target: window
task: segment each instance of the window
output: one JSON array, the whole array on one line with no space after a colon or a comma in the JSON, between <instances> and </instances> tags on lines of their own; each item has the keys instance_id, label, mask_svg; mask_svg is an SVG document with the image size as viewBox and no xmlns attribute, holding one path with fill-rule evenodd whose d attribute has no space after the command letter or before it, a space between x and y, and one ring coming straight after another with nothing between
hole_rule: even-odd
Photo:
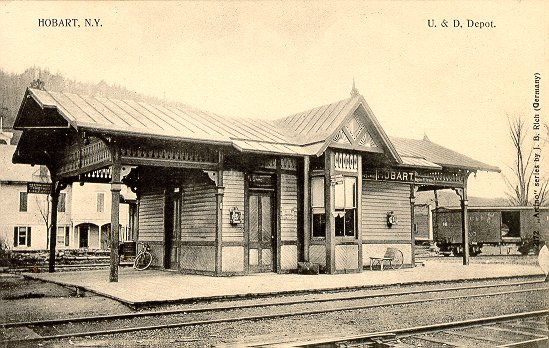
<instances>
[{"instance_id":1,"label":"window","mask_svg":"<svg viewBox=\"0 0 549 348\"><path fill-rule=\"evenodd\" d=\"M103 193L97 193L97 212L104 212L105 204L105 194Z\"/></svg>"},{"instance_id":2,"label":"window","mask_svg":"<svg viewBox=\"0 0 549 348\"><path fill-rule=\"evenodd\" d=\"M66 193L60 193L58 202L57 211L60 212L65 212L66 210Z\"/></svg>"},{"instance_id":3,"label":"window","mask_svg":"<svg viewBox=\"0 0 549 348\"><path fill-rule=\"evenodd\" d=\"M357 191L357 179L354 177L345 177L342 184L335 185L334 193L335 197L335 209L337 214L335 218L335 236L344 237L344 236L351 237L357 236L356 235Z\"/></svg>"},{"instance_id":4,"label":"window","mask_svg":"<svg viewBox=\"0 0 549 348\"><path fill-rule=\"evenodd\" d=\"M27 192L20 192L20 206L19 211L22 212L27 212L28 204L28 196Z\"/></svg>"},{"instance_id":5,"label":"window","mask_svg":"<svg viewBox=\"0 0 549 348\"><path fill-rule=\"evenodd\" d=\"M357 228L357 177L344 177L342 182L334 186L334 202L336 215L335 220L335 236L344 237L355 237ZM326 238L326 215L324 202L325 198L324 185L324 177L313 177L311 180L311 195L312 217L312 237L322 238Z\"/></svg>"},{"instance_id":6,"label":"window","mask_svg":"<svg viewBox=\"0 0 549 348\"><path fill-rule=\"evenodd\" d=\"M17 226L15 227L14 228L14 247L22 246L26 246L30 247L31 245L31 227L21 226Z\"/></svg>"},{"instance_id":7,"label":"window","mask_svg":"<svg viewBox=\"0 0 549 348\"><path fill-rule=\"evenodd\" d=\"M59 246L68 246L69 244L69 226L58 226L57 229L57 233L56 238L58 247Z\"/></svg>"},{"instance_id":8,"label":"window","mask_svg":"<svg viewBox=\"0 0 549 348\"><path fill-rule=\"evenodd\" d=\"M324 200L324 177L313 177L311 181L311 194L312 216L312 237L321 238L326 238L326 218Z\"/></svg>"}]
</instances>

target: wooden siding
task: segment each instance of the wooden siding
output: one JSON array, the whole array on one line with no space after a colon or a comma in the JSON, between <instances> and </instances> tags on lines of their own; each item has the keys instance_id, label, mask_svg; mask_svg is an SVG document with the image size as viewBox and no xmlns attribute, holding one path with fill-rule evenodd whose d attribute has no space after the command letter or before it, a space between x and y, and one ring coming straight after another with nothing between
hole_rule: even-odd
<instances>
[{"instance_id":1,"label":"wooden siding","mask_svg":"<svg viewBox=\"0 0 549 348\"><path fill-rule=\"evenodd\" d=\"M401 184L367 181L363 181L362 198L362 239L365 241L376 241L411 240L411 210L409 197L410 193L410 186L406 184ZM397 218L397 224L389 228L386 222L386 216L388 211L393 211Z\"/></svg>"},{"instance_id":2,"label":"wooden siding","mask_svg":"<svg viewBox=\"0 0 549 348\"><path fill-rule=\"evenodd\" d=\"M139 207L139 241L144 242L162 242L164 239L164 194L162 190L158 189L150 192L146 192L141 195Z\"/></svg>"},{"instance_id":3,"label":"wooden siding","mask_svg":"<svg viewBox=\"0 0 549 348\"><path fill-rule=\"evenodd\" d=\"M297 241L297 212L298 208L297 187L297 178L295 175L285 174L281 174L281 241Z\"/></svg>"},{"instance_id":4,"label":"wooden siding","mask_svg":"<svg viewBox=\"0 0 549 348\"><path fill-rule=\"evenodd\" d=\"M223 241L230 241L243 242L244 238L244 229L243 222L232 226L230 223L230 210L233 208L237 208L240 212L244 213L244 175L242 172L234 171L223 171L224 196L223 199L222 222L222 237Z\"/></svg>"},{"instance_id":5,"label":"wooden siding","mask_svg":"<svg viewBox=\"0 0 549 348\"><path fill-rule=\"evenodd\" d=\"M216 189L213 183L201 183L197 184L190 184L183 186L182 201L181 228L181 241L215 241L216 231L216 196L215 198Z\"/></svg>"}]
</instances>

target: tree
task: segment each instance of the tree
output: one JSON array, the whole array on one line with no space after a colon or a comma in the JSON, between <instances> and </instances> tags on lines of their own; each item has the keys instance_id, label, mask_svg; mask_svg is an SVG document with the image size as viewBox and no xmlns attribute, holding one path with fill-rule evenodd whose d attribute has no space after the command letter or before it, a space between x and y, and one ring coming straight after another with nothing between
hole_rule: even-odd
<instances>
[{"instance_id":1,"label":"tree","mask_svg":"<svg viewBox=\"0 0 549 348\"><path fill-rule=\"evenodd\" d=\"M515 117L511 119L508 116L509 134L514 148L515 156L514 164L511 168L513 175L511 179L504 177L510 191L507 195L510 204L514 206L524 206L533 205L534 189L538 197L537 204L542 205L548 204L549 186L549 179L540 177L537 185L533 181L536 174L540 176L539 169L536 173L533 157L534 151L533 145L528 148L526 140L528 133L528 129L525 125L525 121L520 117ZM535 189L531 186L535 185Z\"/></svg>"},{"instance_id":2,"label":"tree","mask_svg":"<svg viewBox=\"0 0 549 348\"><path fill-rule=\"evenodd\" d=\"M50 196L46 195L36 194L35 201L40 214L45 224L46 229L48 238L47 239L47 248L49 248L49 239L51 227L50 218ZM48 172L45 166L40 166L39 172L38 176L41 183L50 183Z\"/></svg>"}]
</instances>

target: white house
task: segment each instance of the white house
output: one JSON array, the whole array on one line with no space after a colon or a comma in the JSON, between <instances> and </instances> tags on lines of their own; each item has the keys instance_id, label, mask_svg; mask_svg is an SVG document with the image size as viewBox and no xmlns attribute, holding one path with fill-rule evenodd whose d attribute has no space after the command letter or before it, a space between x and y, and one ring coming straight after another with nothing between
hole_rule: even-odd
<instances>
[{"instance_id":1,"label":"white house","mask_svg":"<svg viewBox=\"0 0 549 348\"><path fill-rule=\"evenodd\" d=\"M36 194L27 192L27 183L50 183L49 171L43 166L32 166L12 163L12 159L16 146L9 144L12 134L0 131L0 241L14 250L49 250L47 226L49 224L51 203L48 194ZM110 217L111 197L108 185L102 184L86 183L85 186L71 185L61 192L58 207L58 214L57 249L76 249L80 248L95 249L108 249L108 243L110 232ZM120 204L120 210L121 240L130 240L133 236L128 228L129 216L129 204ZM135 199L135 195L127 188L122 193L123 197L129 200Z\"/></svg>"}]
</instances>

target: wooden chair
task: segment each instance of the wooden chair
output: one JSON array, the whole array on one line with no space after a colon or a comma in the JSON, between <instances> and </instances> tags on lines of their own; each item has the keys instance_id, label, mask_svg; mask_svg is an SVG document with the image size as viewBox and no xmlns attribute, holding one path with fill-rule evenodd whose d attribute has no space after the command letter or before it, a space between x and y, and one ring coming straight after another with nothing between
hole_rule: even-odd
<instances>
[{"instance_id":1,"label":"wooden chair","mask_svg":"<svg viewBox=\"0 0 549 348\"><path fill-rule=\"evenodd\" d=\"M403 254L399 249L393 248L387 248L383 257L370 257L370 268L372 271L374 266L379 265L382 272L386 263L387 265L393 269L399 269L402 267L404 259Z\"/></svg>"}]
</instances>

